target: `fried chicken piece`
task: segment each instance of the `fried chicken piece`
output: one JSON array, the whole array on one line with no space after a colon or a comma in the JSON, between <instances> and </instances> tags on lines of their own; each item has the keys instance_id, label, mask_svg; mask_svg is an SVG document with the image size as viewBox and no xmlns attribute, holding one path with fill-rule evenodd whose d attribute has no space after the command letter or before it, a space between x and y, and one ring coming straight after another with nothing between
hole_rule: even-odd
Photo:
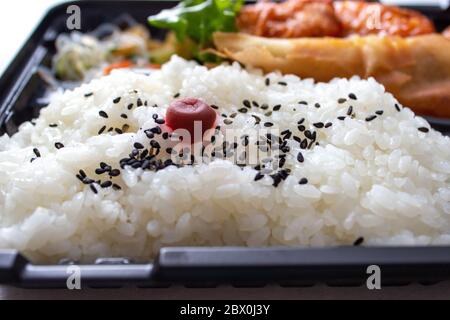
<instances>
[{"instance_id":1,"label":"fried chicken piece","mask_svg":"<svg viewBox=\"0 0 450 320\"><path fill-rule=\"evenodd\" d=\"M393 35L405 37L434 33L435 29L433 23L426 17L418 12L411 10L403 9L393 6L389 6L376 3L367 3L364 1L336 1L333 3L336 14L343 26L343 36L354 35L367 35L371 34L388 35Z\"/></svg>"},{"instance_id":2,"label":"fried chicken piece","mask_svg":"<svg viewBox=\"0 0 450 320\"><path fill-rule=\"evenodd\" d=\"M331 0L289 0L281 3L265 2L261 2L243 7L237 20L237 24L240 31L260 36L269 37L289 38L304 37L340 36L342 30L340 22L335 15L333 6Z\"/></svg>"}]
</instances>

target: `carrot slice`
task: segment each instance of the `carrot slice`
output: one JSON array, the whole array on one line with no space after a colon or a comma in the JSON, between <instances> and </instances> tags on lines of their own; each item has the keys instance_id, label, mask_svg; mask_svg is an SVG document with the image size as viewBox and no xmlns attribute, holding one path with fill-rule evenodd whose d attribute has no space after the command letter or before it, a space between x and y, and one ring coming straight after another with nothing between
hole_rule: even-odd
<instances>
[{"instance_id":1,"label":"carrot slice","mask_svg":"<svg viewBox=\"0 0 450 320\"><path fill-rule=\"evenodd\" d=\"M118 69L129 68L133 66L133 65L132 61L128 60L124 60L116 63L110 64L109 66L105 67L103 71L104 75L108 75L110 74L112 70Z\"/></svg>"}]
</instances>

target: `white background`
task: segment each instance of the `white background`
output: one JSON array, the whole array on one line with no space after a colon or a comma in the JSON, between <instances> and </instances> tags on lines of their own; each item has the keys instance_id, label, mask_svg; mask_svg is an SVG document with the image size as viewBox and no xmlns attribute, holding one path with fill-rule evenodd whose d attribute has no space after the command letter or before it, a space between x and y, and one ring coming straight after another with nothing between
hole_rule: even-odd
<instances>
[{"instance_id":1,"label":"white background","mask_svg":"<svg viewBox=\"0 0 450 320\"><path fill-rule=\"evenodd\" d=\"M63 1L59 0L2 0L0 6L0 76L31 33L43 17L48 9L52 6Z\"/></svg>"}]
</instances>

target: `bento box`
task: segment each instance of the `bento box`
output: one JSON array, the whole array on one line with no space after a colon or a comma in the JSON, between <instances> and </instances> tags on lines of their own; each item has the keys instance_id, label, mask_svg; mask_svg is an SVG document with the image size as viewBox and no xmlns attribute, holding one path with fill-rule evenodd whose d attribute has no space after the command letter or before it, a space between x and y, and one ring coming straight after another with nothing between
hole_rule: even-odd
<instances>
[{"instance_id":1,"label":"bento box","mask_svg":"<svg viewBox=\"0 0 450 320\"><path fill-rule=\"evenodd\" d=\"M311 286L317 283L325 283L331 286L356 286L365 285L368 278L373 274L374 266L381 271L381 286L404 285L414 282L433 284L450 278L450 247L444 246L360 246L364 239L355 239L355 243L347 246L327 246L320 248L279 246L263 248L227 247L210 246L202 247L162 247L153 261L137 261L124 257L97 256L95 262L86 264L70 259L63 259L57 264L34 264L17 250L0 250L0 284L38 288L66 288L69 276L75 271L80 273L83 287L112 288L133 285L144 288L168 287L173 284L180 284L190 287L214 287L224 283L240 287L260 287L273 283L289 287ZM48 104L47 88L52 85L44 71L50 69L56 51L55 44L58 35L67 31L68 6L77 5L81 10L81 32L91 32L105 23L125 28L137 22L145 26L148 16L177 5L175 1L81 1L61 4L50 10L7 69L0 80L0 134L14 134L21 124L37 117L41 109ZM415 7L433 21L440 31L450 24L450 11L432 7ZM425 117L432 127L446 135L450 134L450 119L431 117ZM163 37L164 31L151 27L152 37Z\"/></svg>"}]
</instances>

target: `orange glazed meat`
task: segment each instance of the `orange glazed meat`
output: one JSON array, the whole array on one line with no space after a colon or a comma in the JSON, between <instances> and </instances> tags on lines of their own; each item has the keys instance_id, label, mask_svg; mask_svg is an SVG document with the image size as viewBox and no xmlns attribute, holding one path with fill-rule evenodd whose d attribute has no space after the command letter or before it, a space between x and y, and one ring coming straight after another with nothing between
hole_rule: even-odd
<instances>
[{"instance_id":1,"label":"orange glazed meat","mask_svg":"<svg viewBox=\"0 0 450 320\"><path fill-rule=\"evenodd\" d=\"M262 1L252 5L248 5L243 8L237 20L239 31L263 37L293 38L306 37L345 37L351 35L367 35L371 34L388 35L393 35L405 37L434 33L435 29L432 22L421 14L413 10L401 9L397 7L362 1L303 0L288 0L281 3Z\"/></svg>"},{"instance_id":2,"label":"orange glazed meat","mask_svg":"<svg viewBox=\"0 0 450 320\"><path fill-rule=\"evenodd\" d=\"M379 34L384 35L393 35L405 37L434 33L435 29L433 24L428 18L416 11L374 3L367 3L363 1L335 1L334 6L337 15L343 26L344 36L356 34L357 35Z\"/></svg>"},{"instance_id":3,"label":"orange glazed meat","mask_svg":"<svg viewBox=\"0 0 450 320\"><path fill-rule=\"evenodd\" d=\"M332 1L328 0L290 0L282 3L265 2L261 2L243 7L237 21L238 27L240 31L260 36L271 37L289 38L304 37L339 36L342 32L340 23L335 15Z\"/></svg>"}]
</instances>

